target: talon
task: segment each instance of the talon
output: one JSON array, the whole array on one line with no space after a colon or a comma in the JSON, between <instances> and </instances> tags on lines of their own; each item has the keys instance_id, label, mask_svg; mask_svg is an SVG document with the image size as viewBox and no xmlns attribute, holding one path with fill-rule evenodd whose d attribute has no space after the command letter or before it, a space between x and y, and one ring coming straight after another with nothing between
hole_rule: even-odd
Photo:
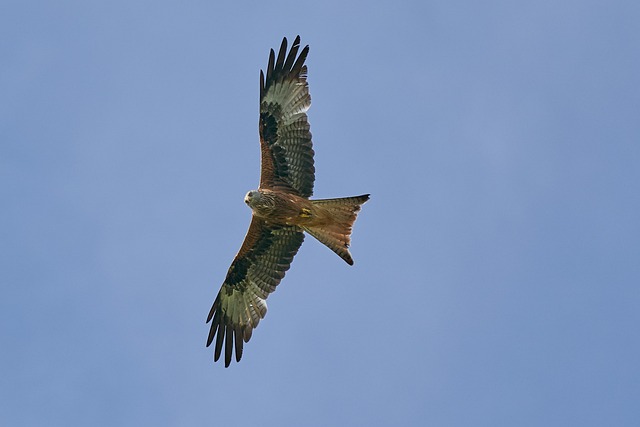
<instances>
[{"instance_id":1,"label":"talon","mask_svg":"<svg viewBox=\"0 0 640 427\"><path fill-rule=\"evenodd\" d=\"M302 208L300 213L299 216L299 217L304 218L310 218L311 216L311 210L307 208Z\"/></svg>"}]
</instances>

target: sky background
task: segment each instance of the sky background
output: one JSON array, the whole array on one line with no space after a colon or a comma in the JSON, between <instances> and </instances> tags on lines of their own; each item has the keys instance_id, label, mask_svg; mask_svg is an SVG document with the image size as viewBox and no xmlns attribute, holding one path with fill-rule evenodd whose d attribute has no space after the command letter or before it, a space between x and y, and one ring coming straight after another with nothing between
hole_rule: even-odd
<instances>
[{"instance_id":1,"label":"sky background","mask_svg":"<svg viewBox=\"0 0 640 427\"><path fill-rule=\"evenodd\" d=\"M0 6L0 360L0 424L8 426L185 426L189 425L266 426L636 426L640 417L640 117L640 4L636 1L429 1L323 2L7 1ZM313 103L309 115L316 157L315 198L373 194L356 223L352 244L353 268L308 236L287 275L268 302L269 312L246 346L242 362L225 369L206 347L206 316L248 227L250 215L242 197L259 182L258 77L271 49L299 34L311 48L307 63Z\"/></svg>"}]
</instances>

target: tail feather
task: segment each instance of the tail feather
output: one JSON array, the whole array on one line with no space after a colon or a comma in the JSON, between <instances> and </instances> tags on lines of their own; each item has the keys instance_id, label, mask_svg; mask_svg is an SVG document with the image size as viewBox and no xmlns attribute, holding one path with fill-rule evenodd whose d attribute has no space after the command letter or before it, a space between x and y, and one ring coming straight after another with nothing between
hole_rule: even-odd
<instances>
[{"instance_id":1,"label":"tail feather","mask_svg":"<svg viewBox=\"0 0 640 427\"><path fill-rule=\"evenodd\" d=\"M362 204L369 200L369 194L359 196L342 198L328 199L312 200L313 211L312 216L313 219L306 225L301 226L303 229L332 250L351 266L354 262L348 249L350 245L352 228Z\"/></svg>"}]
</instances>

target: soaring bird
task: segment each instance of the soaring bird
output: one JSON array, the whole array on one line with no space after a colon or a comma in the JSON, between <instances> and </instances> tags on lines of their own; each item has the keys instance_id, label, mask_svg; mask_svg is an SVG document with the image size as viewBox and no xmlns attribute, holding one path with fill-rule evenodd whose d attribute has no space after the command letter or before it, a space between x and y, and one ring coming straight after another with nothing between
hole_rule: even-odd
<instances>
[{"instance_id":1,"label":"soaring bird","mask_svg":"<svg viewBox=\"0 0 640 427\"><path fill-rule=\"evenodd\" d=\"M362 204L369 200L369 194L351 197L309 200L313 192L315 172L310 128L306 113L311 103L307 80L307 68L304 63L309 51L308 44L299 52L301 38L297 36L287 54L287 38L283 39L278 55L271 49L265 76L260 70L260 105L259 128L261 155L261 171L259 187L247 193L243 201L252 209L252 219L243 243L228 271L226 277L209 313L207 323L211 322L207 346L215 342L214 361L219 360L224 346L225 367L229 367L235 348L235 359L239 362L243 353L243 344L249 341L254 330L267 311L266 299L275 289L285 275L307 232L328 247L350 265L354 263L349 250L352 228Z\"/></svg>"}]
</instances>

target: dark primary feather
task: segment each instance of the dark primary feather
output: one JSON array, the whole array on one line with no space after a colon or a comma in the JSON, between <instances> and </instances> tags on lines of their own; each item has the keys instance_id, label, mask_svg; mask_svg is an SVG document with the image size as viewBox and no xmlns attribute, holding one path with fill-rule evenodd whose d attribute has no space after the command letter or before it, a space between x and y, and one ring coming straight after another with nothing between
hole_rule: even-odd
<instances>
[{"instance_id":1,"label":"dark primary feather","mask_svg":"<svg viewBox=\"0 0 640 427\"><path fill-rule=\"evenodd\" d=\"M229 268L227 276L207 318L207 323L212 321L207 342L207 347L215 340L214 361L219 360L224 346L226 368L230 365L234 348L237 362L242 358L243 342L248 342L254 329L266 313L266 299L275 289L287 271L304 238L304 233L296 226L271 226L254 216L241 249Z\"/></svg>"},{"instance_id":2,"label":"dark primary feather","mask_svg":"<svg viewBox=\"0 0 640 427\"><path fill-rule=\"evenodd\" d=\"M260 77L260 114L259 127L261 143L262 165L260 188L279 188L293 192L303 197L310 197L313 192L315 173L311 135L306 112L311 103L306 77L307 69L304 64L309 50L308 46L304 47L298 56L301 41L298 35L287 55L287 38L283 39L277 58L271 49L265 77L261 70Z\"/></svg>"}]
</instances>

